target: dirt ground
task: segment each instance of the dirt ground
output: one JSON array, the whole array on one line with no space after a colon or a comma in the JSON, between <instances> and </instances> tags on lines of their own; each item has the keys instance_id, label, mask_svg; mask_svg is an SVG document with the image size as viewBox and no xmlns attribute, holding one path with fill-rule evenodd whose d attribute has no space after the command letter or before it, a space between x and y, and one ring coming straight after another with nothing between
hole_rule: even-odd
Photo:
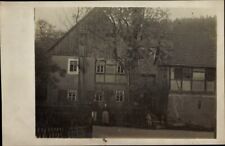
<instances>
[{"instance_id":1,"label":"dirt ground","mask_svg":"<svg viewBox=\"0 0 225 146\"><path fill-rule=\"evenodd\" d=\"M95 138L103 138L101 137L110 138L213 138L211 139L215 138L215 134L214 132L196 131L178 130L162 130L144 129L133 128L115 127L110 127L98 126L94 126L93 129L92 137Z\"/></svg>"}]
</instances>

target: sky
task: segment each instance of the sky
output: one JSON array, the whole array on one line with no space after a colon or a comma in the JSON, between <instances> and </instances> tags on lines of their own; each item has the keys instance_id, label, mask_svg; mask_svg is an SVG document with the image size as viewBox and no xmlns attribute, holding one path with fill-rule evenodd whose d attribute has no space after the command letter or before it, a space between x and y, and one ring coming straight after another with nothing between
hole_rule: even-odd
<instances>
[{"instance_id":1,"label":"sky","mask_svg":"<svg viewBox=\"0 0 225 146\"><path fill-rule=\"evenodd\" d=\"M73 8L69 7L71 8L36 8L35 11L35 19L37 20L41 19L45 20L51 24L54 25L57 30L67 31L71 26L72 24L72 17L74 13L76 13L77 8ZM169 18L173 20L177 18L194 18L204 16L204 17L209 16L214 16L216 15L216 11L214 9L204 8L169 8Z\"/></svg>"}]
</instances>

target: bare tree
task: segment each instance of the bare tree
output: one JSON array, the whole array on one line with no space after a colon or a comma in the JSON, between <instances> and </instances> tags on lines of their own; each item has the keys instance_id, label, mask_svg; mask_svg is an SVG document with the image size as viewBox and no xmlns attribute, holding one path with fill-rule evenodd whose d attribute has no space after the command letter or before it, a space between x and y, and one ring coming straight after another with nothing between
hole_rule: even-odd
<instances>
[{"instance_id":1,"label":"bare tree","mask_svg":"<svg viewBox=\"0 0 225 146\"><path fill-rule=\"evenodd\" d=\"M56 31L54 26L50 24L47 21L43 20L39 20L36 22L35 41L35 72L36 92L36 103L38 104L42 104L40 103L45 102L47 89L47 85L46 81L48 81L48 84L55 86L55 82L57 82L57 78L50 76L50 73L55 72L60 72L60 76L64 74L64 71L60 69L57 65L52 63L50 59L49 55L47 51L51 45L52 46L56 41L59 38L64 34L60 31Z\"/></svg>"},{"instance_id":2,"label":"bare tree","mask_svg":"<svg viewBox=\"0 0 225 146\"><path fill-rule=\"evenodd\" d=\"M117 46L118 39L122 39L122 40L127 46L127 52L126 54L128 58L126 59L133 59L135 60L141 57L143 57L143 53L140 52L146 52L144 53L145 55L147 50L151 55L154 47L156 50L159 45L164 45L166 38L165 34L166 34L167 29L168 15L167 11L163 10L159 8L108 8L104 10L105 13L108 17L112 24L113 28L114 44L115 54L114 54L116 58L120 57L117 52L118 44ZM165 50L161 50L159 51L163 51Z\"/></svg>"},{"instance_id":3,"label":"bare tree","mask_svg":"<svg viewBox=\"0 0 225 146\"><path fill-rule=\"evenodd\" d=\"M77 22L81 20L83 17L84 16L91 10L91 8L85 7L83 8L79 7L74 10L75 11L73 15L74 23L77 24Z\"/></svg>"},{"instance_id":4,"label":"bare tree","mask_svg":"<svg viewBox=\"0 0 225 146\"><path fill-rule=\"evenodd\" d=\"M75 7L77 8L72 8L68 9L62 8L62 13L57 16L61 23L63 24L67 31L72 27L78 23L91 9L92 8L84 7Z\"/></svg>"},{"instance_id":5,"label":"bare tree","mask_svg":"<svg viewBox=\"0 0 225 146\"><path fill-rule=\"evenodd\" d=\"M160 86L154 85L154 87L144 86L140 79L140 68L137 66L140 66L139 62L141 59L143 64L149 64L148 70L152 65L152 59L154 64L160 64L167 60L171 56L171 52L172 44L169 38L168 34L170 30L170 22L168 18L168 14L167 10L163 10L159 8L106 8L104 11L106 15L110 21L113 27L113 35L114 39L113 43L114 47L114 56L120 63L124 65L125 69L128 74L129 80L129 87L131 95L135 96L135 101L139 103L142 107L148 106L152 103L150 96L159 96L162 103L167 104L166 102L169 94L158 95L157 93L161 93L162 90L167 90L167 88L162 89ZM122 41L125 47L124 53L120 54L118 50L120 47L120 41ZM138 95L144 94L142 93L147 93L143 98Z\"/></svg>"}]
</instances>

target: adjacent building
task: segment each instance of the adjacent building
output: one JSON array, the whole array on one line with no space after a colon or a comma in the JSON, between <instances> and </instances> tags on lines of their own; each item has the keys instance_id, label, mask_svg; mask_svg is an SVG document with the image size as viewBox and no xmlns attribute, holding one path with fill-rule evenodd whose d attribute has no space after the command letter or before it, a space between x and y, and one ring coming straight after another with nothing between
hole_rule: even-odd
<instances>
[{"instance_id":1,"label":"adjacent building","mask_svg":"<svg viewBox=\"0 0 225 146\"><path fill-rule=\"evenodd\" d=\"M209 128L215 127L216 119L216 22L216 18L201 18L199 19L184 19L183 21L179 20L175 21L173 26L176 34L172 35L173 47L173 56L164 64L161 67L167 70L169 86L170 90L168 100L168 111L167 117L168 121L172 122L180 122L188 124L201 126Z\"/></svg>"}]
</instances>

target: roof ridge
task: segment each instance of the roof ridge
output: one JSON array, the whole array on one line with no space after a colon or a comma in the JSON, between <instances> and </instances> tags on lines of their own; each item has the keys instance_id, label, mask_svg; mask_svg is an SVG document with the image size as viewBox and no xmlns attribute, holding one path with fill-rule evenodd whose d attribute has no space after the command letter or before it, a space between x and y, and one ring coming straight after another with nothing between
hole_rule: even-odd
<instances>
[{"instance_id":1,"label":"roof ridge","mask_svg":"<svg viewBox=\"0 0 225 146\"><path fill-rule=\"evenodd\" d=\"M49 52L53 50L55 46L59 44L66 36L70 34L70 32L72 32L80 23L86 19L87 19L88 16L90 16L91 12L96 11L96 8L94 8L88 12L84 17L73 26L59 39L46 51Z\"/></svg>"}]
</instances>

